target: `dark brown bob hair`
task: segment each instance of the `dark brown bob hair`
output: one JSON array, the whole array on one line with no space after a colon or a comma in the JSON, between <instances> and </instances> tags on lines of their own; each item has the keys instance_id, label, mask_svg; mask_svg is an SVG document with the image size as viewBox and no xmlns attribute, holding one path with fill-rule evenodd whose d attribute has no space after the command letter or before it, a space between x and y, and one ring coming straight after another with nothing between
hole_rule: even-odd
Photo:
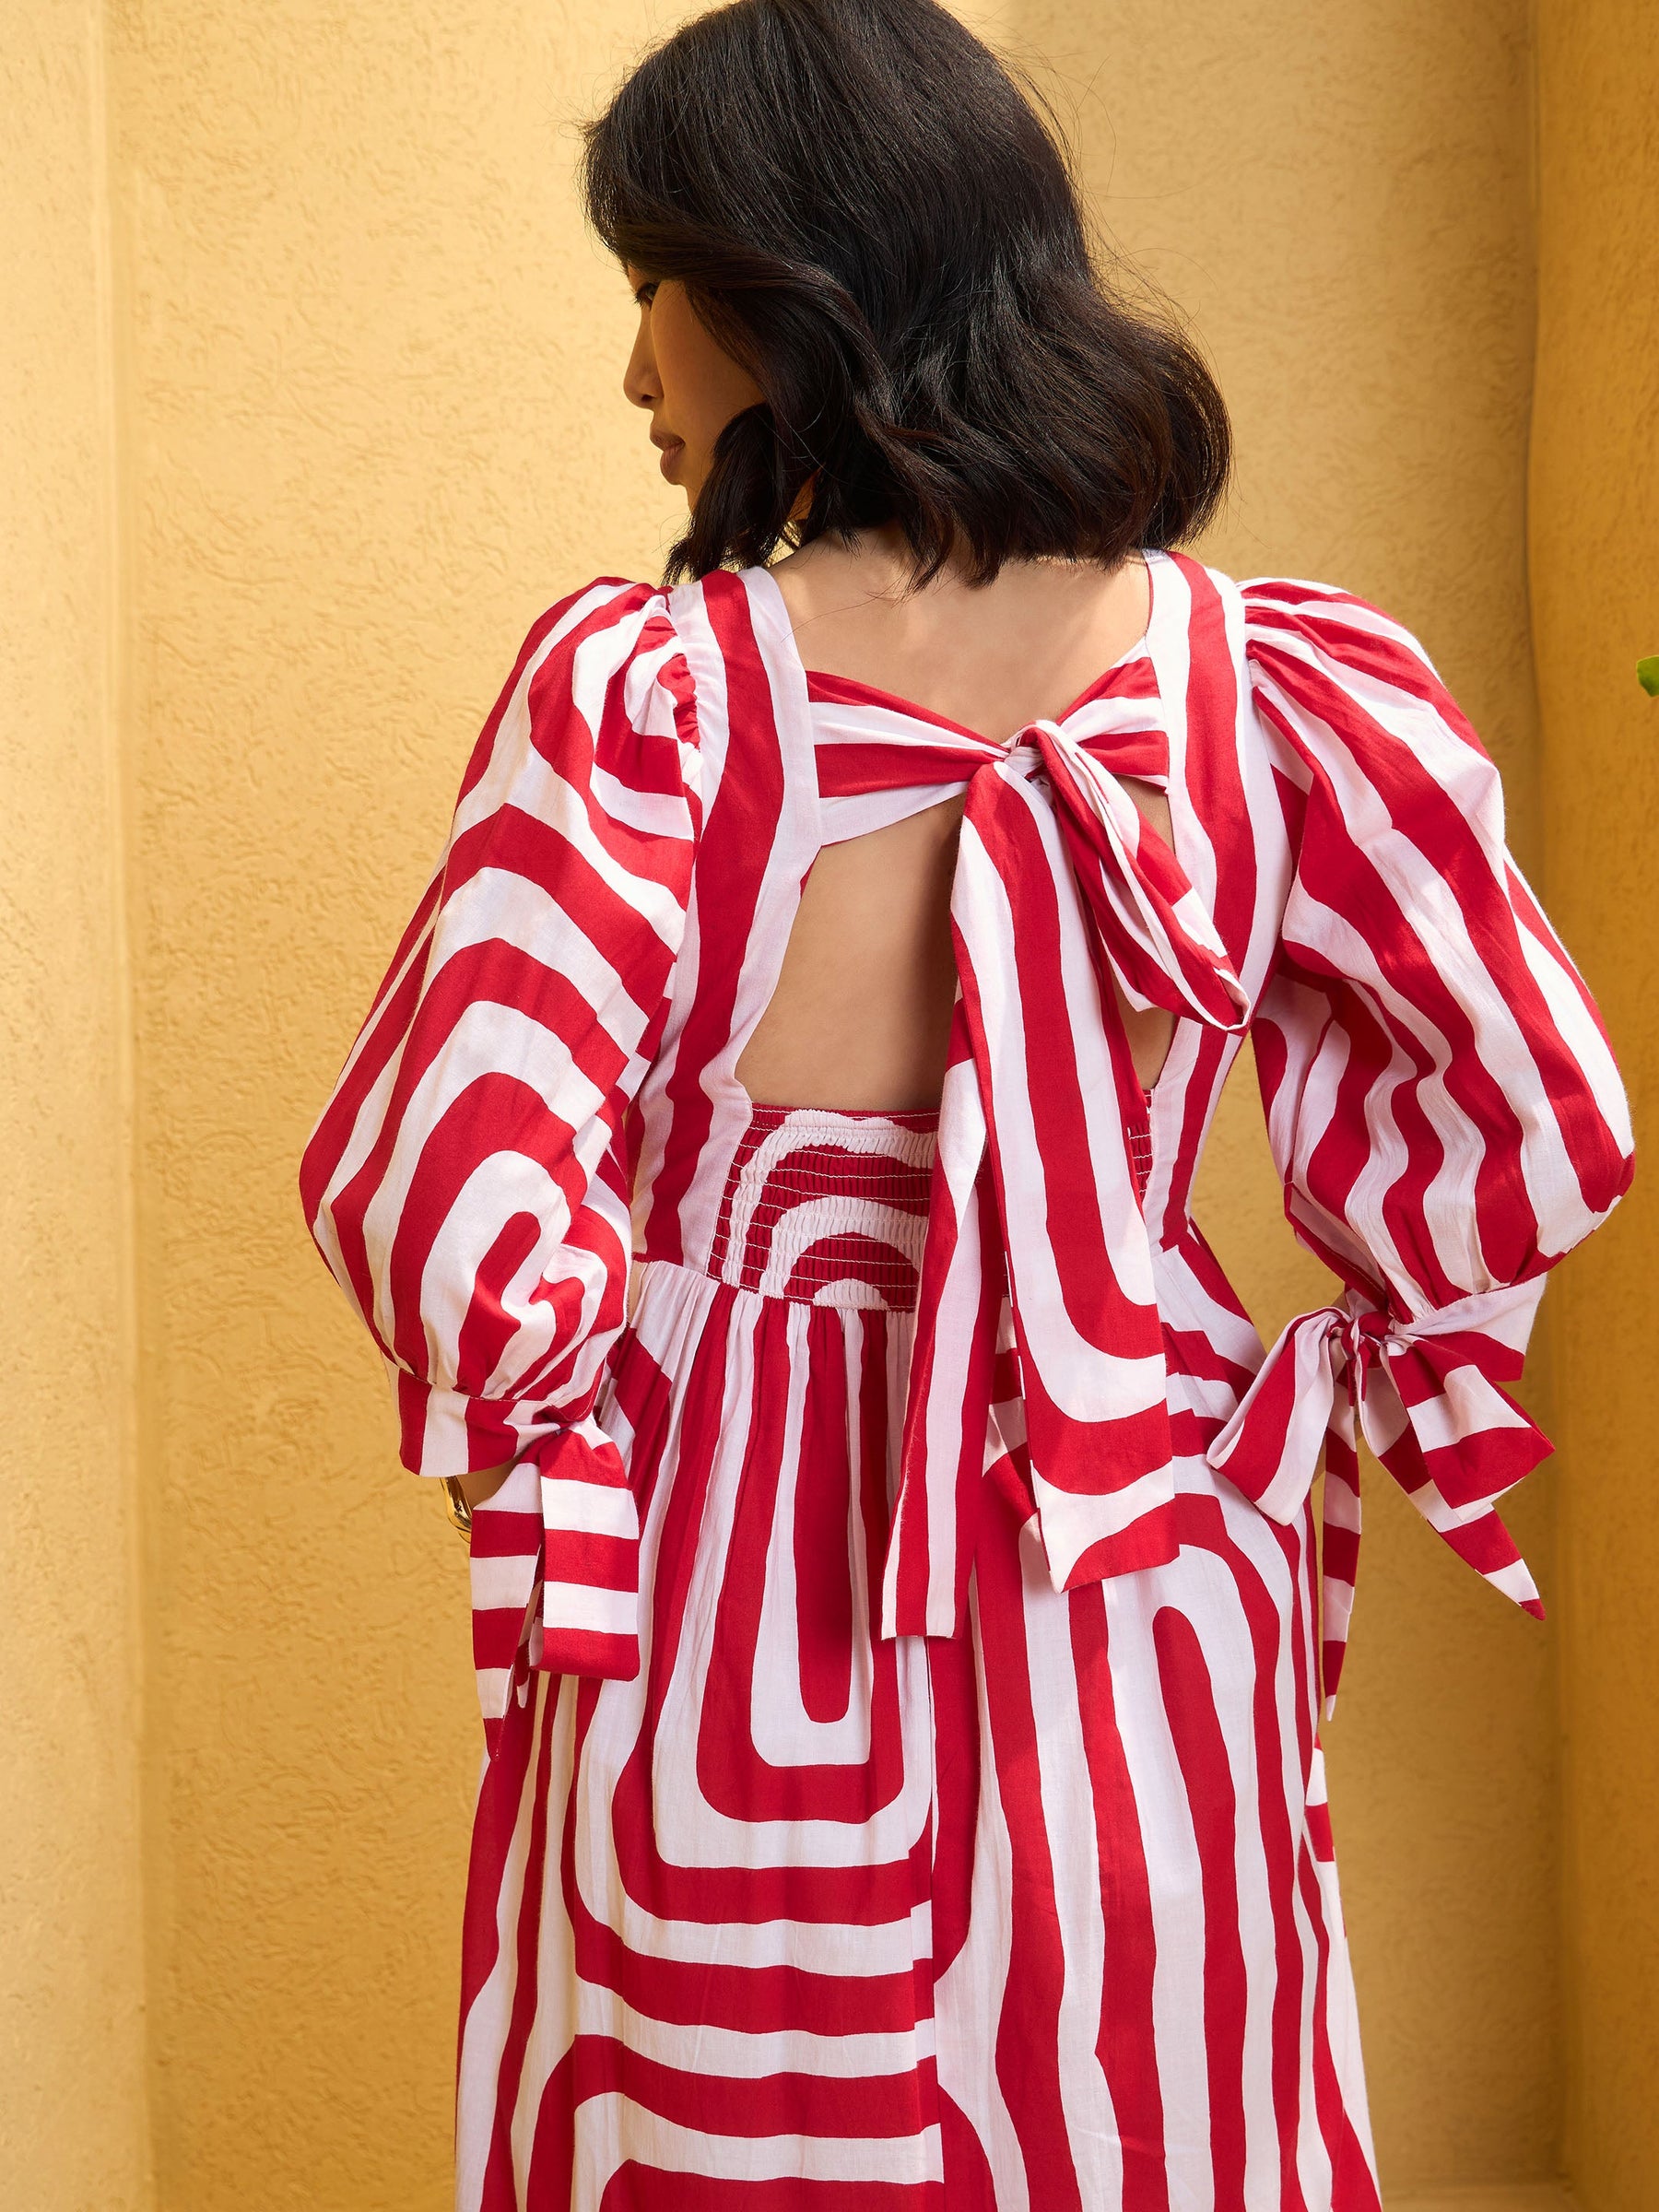
<instances>
[{"instance_id":1,"label":"dark brown bob hair","mask_svg":"<svg viewBox=\"0 0 1659 2212\"><path fill-rule=\"evenodd\" d=\"M585 135L582 179L592 224L611 252L651 278L682 282L701 322L767 394L725 427L688 527L668 556L668 581L767 560L779 547L889 523L902 530L922 583L953 556L981 582L1008 559L1055 556L1114 564L1138 547L1165 547L1192 536L1213 513L1227 479L1231 446L1225 406L1203 359L1172 322L1115 298L1094 265L1077 190L1058 133L994 54L934 0L736 0L692 20L643 58Z\"/></svg>"}]
</instances>

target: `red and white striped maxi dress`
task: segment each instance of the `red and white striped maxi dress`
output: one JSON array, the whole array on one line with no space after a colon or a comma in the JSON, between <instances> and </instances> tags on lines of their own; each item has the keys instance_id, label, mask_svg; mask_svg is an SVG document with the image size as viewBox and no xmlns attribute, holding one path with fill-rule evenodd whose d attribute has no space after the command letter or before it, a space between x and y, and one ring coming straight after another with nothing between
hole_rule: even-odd
<instances>
[{"instance_id":1,"label":"red and white striped maxi dress","mask_svg":"<svg viewBox=\"0 0 1659 2212\"><path fill-rule=\"evenodd\" d=\"M302 1186L315 1238L391 1366L407 1465L431 1476L517 1462L473 1534L474 1630L488 1743L465 1902L456 2194L465 2212L1375 2212L1378 2194L1315 1730L1343 1651L1359 1533L1355 1422L1436 1531L1512 1599L1537 1597L1491 1505L1548 1447L1510 1396L1547 1268L1606 1215L1629 1181L1630 1132L1616 1067L1586 990L1504 851L1498 775L1414 640L1376 609L1317 584L1231 582L1186 558L1153 555L1149 631L1064 715L1000 747L887 694L804 671L774 580L756 570L669 591L603 579L537 621L471 759L447 847L307 1152ZM734 1069L773 991L804 881L821 847L965 793L952 924L961 985L938 1115L783 1110L747 1098ZM1188 1211L1215 1100L1248 1029L1292 1227L1340 1278L1340 1295L1265 1350ZM1149 1099L1131 1073L1109 981L1181 1018ZM1167 790L1173 849L1144 825L1118 776ZM1309 1497L1327 1453L1323 1569Z\"/></svg>"}]
</instances>

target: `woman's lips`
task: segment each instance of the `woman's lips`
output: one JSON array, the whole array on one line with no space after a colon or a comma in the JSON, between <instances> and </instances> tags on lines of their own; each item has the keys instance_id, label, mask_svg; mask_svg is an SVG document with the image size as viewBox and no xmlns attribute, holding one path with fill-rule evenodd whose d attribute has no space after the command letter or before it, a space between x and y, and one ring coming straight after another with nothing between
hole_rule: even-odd
<instances>
[{"instance_id":1,"label":"woman's lips","mask_svg":"<svg viewBox=\"0 0 1659 2212\"><path fill-rule=\"evenodd\" d=\"M673 481L672 470L683 450L683 441L674 440L662 443L658 465L662 474L668 481Z\"/></svg>"}]
</instances>

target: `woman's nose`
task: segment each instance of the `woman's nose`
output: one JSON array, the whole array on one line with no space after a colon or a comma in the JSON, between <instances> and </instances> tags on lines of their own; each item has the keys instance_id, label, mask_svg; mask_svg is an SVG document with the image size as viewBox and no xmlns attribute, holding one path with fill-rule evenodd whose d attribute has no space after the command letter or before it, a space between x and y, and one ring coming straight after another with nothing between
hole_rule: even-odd
<instances>
[{"instance_id":1,"label":"woman's nose","mask_svg":"<svg viewBox=\"0 0 1659 2212\"><path fill-rule=\"evenodd\" d=\"M623 386L626 398L634 406L649 408L659 403L662 394L649 335L648 318L641 314L640 326L624 372Z\"/></svg>"}]
</instances>

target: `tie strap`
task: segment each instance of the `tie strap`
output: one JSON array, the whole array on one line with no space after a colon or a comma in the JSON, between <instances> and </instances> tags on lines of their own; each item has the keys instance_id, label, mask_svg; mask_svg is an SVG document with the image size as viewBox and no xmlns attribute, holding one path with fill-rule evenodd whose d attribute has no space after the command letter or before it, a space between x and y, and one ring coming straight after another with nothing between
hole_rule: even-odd
<instances>
[{"instance_id":1,"label":"tie strap","mask_svg":"<svg viewBox=\"0 0 1659 2212\"><path fill-rule=\"evenodd\" d=\"M1542 1277L1478 1294L1410 1320L1391 1315L1359 1289L1348 1289L1342 1303L1302 1313L1282 1331L1243 1397L1209 1448L1208 1461L1270 1517L1287 1525L1300 1513L1324 1451L1326 1473L1323 1552L1324 1667L1326 1711L1333 1706L1347 1637L1360 1531L1357 1430L1431 1526L1462 1559L1526 1611L1541 1618L1544 1609L1531 1574L1495 1509L1495 1500L1530 1472L1553 1448L1537 1426L1500 1385L1518 1379L1544 1280Z\"/></svg>"},{"instance_id":2,"label":"tie strap","mask_svg":"<svg viewBox=\"0 0 1659 2212\"><path fill-rule=\"evenodd\" d=\"M959 782L971 762L951 909L959 994L945 1089L881 1616L882 1635L961 1633L979 1481L1002 1465L1030 1502L1056 1590L1173 1559L1173 1461L1161 1324L1129 1135L1144 1108L1115 995L1236 1033L1245 1026L1247 1001L1211 918L1169 845L1147 825L1118 775L1168 770L1160 733L1139 728L1086 740L1042 722L1006 750L975 741L929 747L935 768ZM912 759L910 781L933 780Z\"/></svg>"},{"instance_id":3,"label":"tie strap","mask_svg":"<svg viewBox=\"0 0 1659 2212\"><path fill-rule=\"evenodd\" d=\"M523 1696L529 1668L603 1678L633 1679L640 1671L638 1511L616 1446L591 1417L537 1440L524 1454L493 1496L472 1511L471 1549L473 1656L488 1738L492 1744L516 1689Z\"/></svg>"}]
</instances>

